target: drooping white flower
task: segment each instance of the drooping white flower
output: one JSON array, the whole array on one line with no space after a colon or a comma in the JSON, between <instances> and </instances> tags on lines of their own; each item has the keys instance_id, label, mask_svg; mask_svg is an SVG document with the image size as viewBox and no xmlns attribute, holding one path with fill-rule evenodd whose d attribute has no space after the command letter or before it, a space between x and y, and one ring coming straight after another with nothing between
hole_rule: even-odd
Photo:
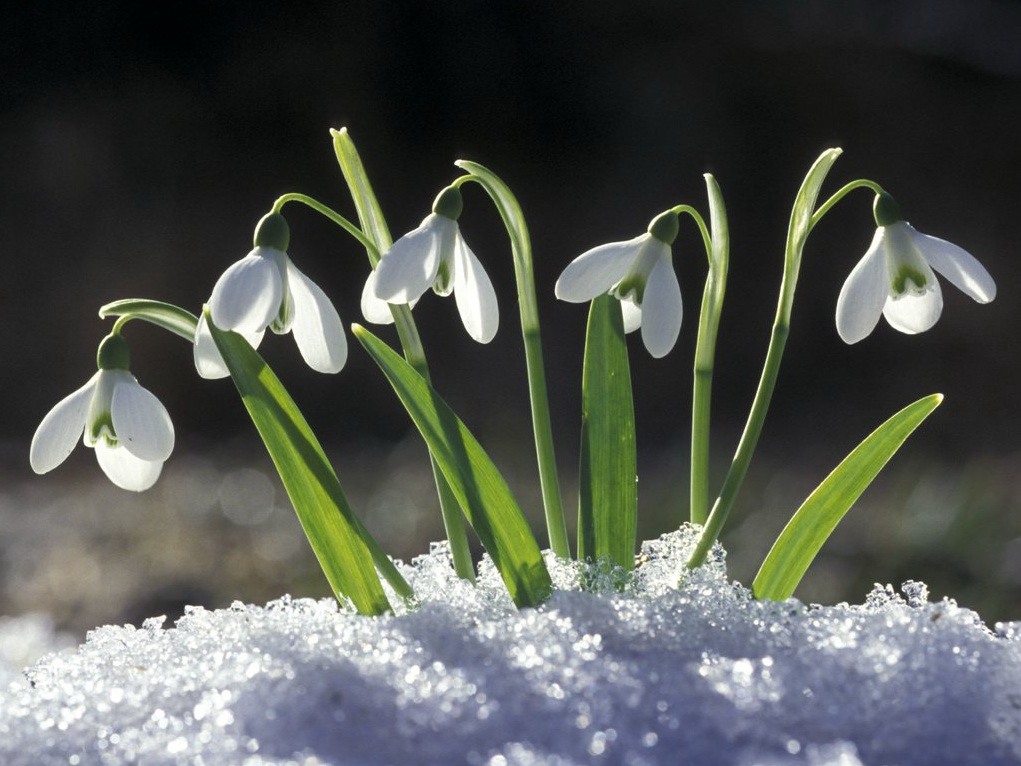
<instances>
[{"instance_id":1,"label":"drooping white flower","mask_svg":"<svg viewBox=\"0 0 1021 766\"><path fill-rule=\"evenodd\" d=\"M855 343L870 335L882 314L893 328L908 334L920 333L932 327L940 316L943 304L942 292L934 270L979 303L988 303L995 298L996 286L988 271L968 252L947 241L920 233L904 220L896 203L885 192L877 195L874 210L878 227L870 247L845 281L837 301L836 320L838 333L847 344Z\"/></svg>"},{"instance_id":2,"label":"drooping white flower","mask_svg":"<svg viewBox=\"0 0 1021 766\"><path fill-rule=\"evenodd\" d=\"M380 306L388 303L413 305L427 289L432 288L437 295L446 296L453 292L463 324L471 337L482 344L490 342L498 330L499 316L494 287L484 269L461 235L458 223L463 204L459 190L449 186L437 196L432 213L424 219L420 226L397 240L382 257L367 282L363 292L362 309L367 321L379 323L389 318L388 309L385 314Z\"/></svg>"},{"instance_id":3,"label":"drooping white flower","mask_svg":"<svg viewBox=\"0 0 1021 766\"><path fill-rule=\"evenodd\" d=\"M285 219L278 213L270 213L262 219L256 229L254 249L246 256L229 267L217 280L208 303L213 322L219 329L237 331L254 347L258 346L267 328L278 334L292 332L303 359L313 370L332 374L342 369L347 357L347 342L338 313L322 289L295 267L286 251L290 234ZM204 317L199 322L195 337L194 354L196 369L202 377L212 379L226 377L229 373L217 349Z\"/></svg>"},{"instance_id":4,"label":"drooping white flower","mask_svg":"<svg viewBox=\"0 0 1021 766\"><path fill-rule=\"evenodd\" d=\"M665 356L675 344L681 327L683 307L679 284L673 268L671 245L678 233L679 223L677 214L668 210L652 220L646 233L627 241L605 244L587 251L576 258L563 270L555 286L555 294L559 299L577 303L589 301L602 294L611 294L621 302L625 332L629 333L641 327L643 343L652 356L658 358Z\"/></svg>"},{"instance_id":5,"label":"drooping white flower","mask_svg":"<svg viewBox=\"0 0 1021 766\"><path fill-rule=\"evenodd\" d=\"M35 432L30 449L30 463L35 472L41 474L51 471L66 459L80 438L86 446L93 448L100 466L114 484L126 490L144 491L154 484L174 446L174 429L167 411L155 396L141 386L128 370L128 346L119 334L113 334L104 339L98 352L99 370L86 384L62 400L49 411Z\"/></svg>"}]
</instances>

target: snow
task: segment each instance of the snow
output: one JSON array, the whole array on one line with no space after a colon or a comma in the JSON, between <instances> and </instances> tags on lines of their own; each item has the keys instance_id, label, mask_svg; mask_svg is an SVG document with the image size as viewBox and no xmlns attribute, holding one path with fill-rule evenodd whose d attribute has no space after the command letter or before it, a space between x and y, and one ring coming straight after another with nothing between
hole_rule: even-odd
<instances>
[{"instance_id":1,"label":"snow","mask_svg":"<svg viewBox=\"0 0 1021 766\"><path fill-rule=\"evenodd\" d=\"M332 600L291 600L211 611L193 607L173 628L151 618L141 628L105 626L94 631L77 651L55 651L24 672L0 674L0 763L12 766L86 765L319 766L326 764L513 766L585 764L735 766L912 766L1021 764L1021 622L999 624L993 633L971 612L946 599L930 603L924 584L876 587L864 605L825 607L755 601L742 586L726 581L723 551L677 586L694 534L688 529L645 544L640 566L630 580L615 571L548 560L558 590L541 609L515 611L492 567L484 561L476 588L455 579L443 545L404 569L421 603L380 619L346 613ZM23 654L0 651L8 668ZM0 650L12 641L0 625Z\"/></svg>"}]
</instances>

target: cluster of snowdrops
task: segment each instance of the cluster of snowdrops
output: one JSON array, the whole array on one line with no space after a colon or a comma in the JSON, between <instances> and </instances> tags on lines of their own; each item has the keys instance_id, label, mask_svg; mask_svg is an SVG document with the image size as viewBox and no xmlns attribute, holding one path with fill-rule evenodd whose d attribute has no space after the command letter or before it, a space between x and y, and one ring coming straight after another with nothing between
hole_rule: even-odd
<instances>
[{"instance_id":1,"label":"cluster of snowdrops","mask_svg":"<svg viewBox=\"0 0 1021 766\"><path fill-rule=\"evenodd\" d=\"M387 612L393 598L414 599L411 588L350 507L338 477L296 404L256 351L266 332L292 333L305 363L320 373L338 373L346 363L348 344L344 325L328 296L288 256L290 230L281 210L288 204L305 204L332 220L366 250L369 266L360 308L367 323L395 325L401 354L359 324L350 329L389 381L427 445L453 565L461 578L474 579L466 527L475 531L518 606L535 606L547 598L552 586L538 543L501 474L480 444L430 383L428 363L411 310L427 291L454 298L465 328L473 340L487 344L498 332L499 314L494 286L460 229L464 184L481 185L503 218L513 255L538 466L549 546L557 557L572 557L553 446L528 229L516 197L499 177L477 162L457 161L461 174L439 193L421 226L393 241L355 146L346 130L332 132L334 150L352 197L358 224L305 194L284 194L257 224L252 251L221 274L199 315L157 300L127 299L104 305L99 315L115 319L111 332L100 342L95 376L52 408L35 432L29 456L34 471L45 474L62 463L80 440L93 449L104 472L119 487L140 492L154 485L174 446L174 430L165 406L133 377L123 327L136 318L155 324L193 343L195 368L202 378L232 378L272 458L335 596L362 614ZM679 562L679 574L703 563L725 523L749 466L772 395L786 341L801 260L808 235L831 208L859 188L873 195L876 236L843 285L836 306L836 330L848 344L868 337L882 315L893 328L912 335L931 328L943 310L938 274L981 304L995 298L995 282L979 262L962 248L913 229L891 196L872 180L852 180L819 204L820 191L841 150L829 149L814 162L796 195L786 240L779 300L761 377L728 474L716 493L709 485L709 436L714 356L730 258L727 214L718 182L706 174L707 216L685 203L655 215L645 232L631 239L595 246L568 263L554 286L557 299L590 305L586 335L575 557L628 571L634 566L637 508L635 427L626 335L639 329L647 353L661 358L673 349L682 325L682 293L673 267L671 246L684 220L698 226L709 265L698 320L691 423L690 522L700 527L700 541L689 562ZM828 535L890 457L942 399L935 393L905 407L868 435L798 508L763 563L752 589L758 598L788 598Z\"/></svg>"}]
</instances>

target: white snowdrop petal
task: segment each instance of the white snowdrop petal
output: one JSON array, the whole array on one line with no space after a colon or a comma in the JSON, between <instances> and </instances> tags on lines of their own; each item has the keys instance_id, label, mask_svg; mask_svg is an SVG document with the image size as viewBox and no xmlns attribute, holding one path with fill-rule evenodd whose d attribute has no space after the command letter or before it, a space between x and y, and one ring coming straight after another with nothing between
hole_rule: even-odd
<instances>
[{"instance_id":1,"label":"white snowdrop petal","mask_svg":"<svg viewBox=\"0 0 1021 766\"><path fill-rule=\"evenodd\" d=\"M294 315L292 331L302 357L311 368L321 373L335 373L343 368L347 357L347 342L341 319L332 303L320 287L309 279L288 259L286 266L288 282L294 304Z\"/></svg>"},{"instance_id":2,"label":"white snowdrop petal","mask_svg":"<svg viewBox=\"0 0 1021 766\"><path fill-rule=\"evenodd\" d=\"M623 321L624 330L626 334L630 333L636 330L641 326L642 318L642 308L629 297L620 299Z\"/></svg>"},{"instance_id":3,"label":"white snowdrop petal","mask_svg":"<svg viewBox=\"0 0 1021 766\"><path fill-rule=\"evenodd\" d=\"M889 296L889 277L887 271L887 257L884 247L884 231L878 228L869 249L856 265L844 283L838 298L836 310L836 324L838 333L845 343L851 344L856 343L868 336L876 326Z\"/></svg>"},{"instance_id":4,"label":"white snowdrop petal","mask_svg":"<svg viewBox=\"0 0 1021 766\"><path fill-rule=\"evenodd\" d=\"M432 213L419 227L398 239L382 257L376 267L375 296L388 303L407 304L419 298L435 281L440 262L443 220L454 222Z\"/></svg>"},{"instance_id":5,"label":"white snowdrop petal","mask_svg":"<svg viewBox=\"0 0 1021 766\"><path fill-rule=\"evenodd\" d=\"M111 419L119 445L140 459L150 461L163 461L169 457L173 449L175 439L174 430L169 414L158 398L141 386L127 371L117 371L117 379L114 386L111 404Z\"/></svg>"},{"instance_id":6,"label":"white snowdrop petal","mask_svg":"<svg viewBox=\"0 0 1021 766\"><path fill-rule=\"evenodd\" d=\"M264 330L279 313L283 292L280 272L274 256L277 251L270 248L256 248L247 256L229 267L217 280L208 303L213 323L219 328L250 333Z\"/></svg>"},{"instance_id":7,"label":"white snowdrop petal","mask_svg":"<svg viewBox=\"0 0 1021 766\"><path fill-rule=\"evenodd\" d=\"M162 461L150 461L141 459L122 447L110 447L105 440L100 440L95 446L96 456L100 466L112 483L125 490L140 492L151 488L160 476L163 465Z\"/></svg>"},{"instance_id":8,"label":"white snowdrop petal","mask_svg":"<svg viewBox=\"0 0 1021 766\"><path fill-rule=\"evenodd\" d=\"M30 463L33 470L39 474L47 473L61 464L67 457L83 434L87 414L98 376L98 372L84 385L58 402L46 415L36 430L30 446Z\"/></svg>"},{"instance_id":9,"label":"white snowdrop petal","mask_svg":"<svg viewBox=\"0 0 1021 766\"><path fill-rule=\"evenodd\" d=\"M958 246L942 239L919 233L912 229L916 245L923 256L932 267L956 287L973 299L981 303L988 303L996 297L996 285L990 274L974 256Z\"/></svg>"},{"instance_id":10,"label":"white snowdrop petal","mask_svg":"<svg viewBox=\"0 0 1021 766\"><path fill-rule=\"evenodd\" d=\"M199 318L193 345L193 357L196 370L203 379L221 379L229 376L229 372L216 346L209 329L204 312Z\"/></svg>"},{"instance_id":11,"label":"white snowdrop petal","mask_svg":"<svg viewBox=\"0 0 1021 766\"><path fill-rule=\"evenodd\" d=\"M650 354L657 359L665 356L673 347L678 337L682 321L683 309L680 287L668 252L660 257L648 276L642 302L642 340Z\"/></svg>"},{"instance_id":12,"label":"white snowdrop petal","mask_svg":"<svg viewBox=\"0 0 1021 766\"><path fill-rule=\"evenodd\" d=\"M198 374L205 379L221 379L229 376L229 371L211 335L205 315L203 313L199 318L193 348L193 358ZM258 348L264 336L264 331L257 332L246 332L240 333L253 348Z\"/></svg>"},{"instance_id":13,"label":"white snowdrop petal","mask_svg":"<svg viewBox=\"0 0 1021 766\"><path fill-rule=\"evenodd\" d=\"M883 315L894 329L907 334L917 334L930 329L940 317L943 305L941 290L935 276L930 274L926 289L920 293L909 290L899 297L888 300L883 310Z\"/></svg>"},{"instance_id":14,"label":"white snowdrop petal","mask_svg":"<svg viewBox=\"0 0 1021 766\"><path fill-rule=\"evenodd\" d=\"M496 334L499 323L499 311L495 292L491 281L480 262L457 230L455 234L454 249L454 292L457 306L465 328L473 339L481 343L489 343Z\"/></svg>"},{"instance_id":15,"label":"white snowdrop petal","mask_svg":"<svg viewBox=\"0 0 1021 766\"><path fill-rule=\"evenodd\" d=\"M589 301L599 295L606 293L627 274L635 258L640 252L650 234L644 234L631 240L602 245L585 252L573 260L562 272L555 285L555 296L562 300L575 303Z\"/></svg>"},{"instance_id":16,"label":"white snowdrop petal","mask_svg":"<svg viewBox=\"0 0 1021 766\"><path fill-rule=\"evenodd\" d=\"M361 308L363 316L367 322L381 325L392 324L394 320L388 304L375 296L376 273L374 269L369 275L364 285L361 296Z\"/></svg>"}]
</instances>

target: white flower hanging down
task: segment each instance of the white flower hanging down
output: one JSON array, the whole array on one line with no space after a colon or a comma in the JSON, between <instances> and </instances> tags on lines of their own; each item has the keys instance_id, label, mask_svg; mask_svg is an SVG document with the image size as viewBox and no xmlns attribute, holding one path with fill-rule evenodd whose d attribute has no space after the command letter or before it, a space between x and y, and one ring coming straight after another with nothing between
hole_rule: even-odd
<instances>
[{"instance_id":1,"label":"white flower hanging down","mask_svg":"<svg viewBox=\"0 0 1021 766\"><path fill-rule=\"evenodd\" d=\"M279 335L292 332L303 359L315 371L334 374L344 367L347 356L347 342L339 315L323 290L296 268L287 253L289 230L285 219L278 213L270 213L261 220L256 228L254 249L246 256L229 267L217 280L208 303L213 323L217 328L238 332L256 349L268 328ZM202 377L212 379L226 377L229 373L213 339L204 315L200 319L195 338L194 355L196 369Z\"/></svg>"},{"instance_id":2,"label":"white flower hanging down","mask_svg":"<svg viewBox=\"0 0 1021 766\"><path fill-rule=\"evenodd\" d=\"M680 288L673 266L671 246L678 233L679 221L676 213L668 210L652 220L646 233L627 241L610 243L593 248L574 259L563 271L554 287L558 299L576 303L590 301L601 294L611 294L621 302L625 332L629 333L641 327L643 343L654 358L664 357L673 347L680 332L683 310Z\"/></svg>"},{"instance_id":3,"label":"white flower hanging down","mask_svg":"<svg viewBox=\"0 0 1021 766\"><path fill-rule=\"evenodd\" d=\"M887 193L877 195L874 207L877 230L870 247L844 283L837 302L836 323L839 335L847 344L855 343L870 335L882 314L893 328L908 334L920 333L932 327L940 317L943 304L942 294L934 270L979 303L988 303L995 298L996 286L988 271L968 252L947 241L920 233L904 220L897 205Z\"/></svg>"},{"instance_id":4,"label":"white flower hanging down","mask_svg":"<svg viewBox=\"0 0 1021 766\"><path fill-rule=\"evenodd\" d=\"M479 343L489 343L498 330L499 314L494 288L486 272L463 238L457 220L462 212L463 204L460 190L449 186L438 195L433 205L433 213L426 217L420 226L397 240L382 257L366 283L362 299L362 311L368 321L378 323L392 322L386 303L413 305L430 286L437 295L446 296L453 292L461 319L469 335Z\"/></svg>"},{"instance_id":5,"label":"white flower hanging down","mask_svg":"<svg viewBox=\"0 0 1021 766\"><path fill-rule=\"evenodd\" d=\"M103 471L114 484L126 490L142 491L151 487L159 477L164 462L171 454L174 444L174 429L167 411L155 396L141 386L128 370L129 357L126 343L119 334L111 334L101 343L98 354L98 371L85 385L62 400L49 411L35 432L30 449L30 464L37 474L47 473L63 463L80 438L86 446L92 448Z\"/></svg>"}]
</instances>

